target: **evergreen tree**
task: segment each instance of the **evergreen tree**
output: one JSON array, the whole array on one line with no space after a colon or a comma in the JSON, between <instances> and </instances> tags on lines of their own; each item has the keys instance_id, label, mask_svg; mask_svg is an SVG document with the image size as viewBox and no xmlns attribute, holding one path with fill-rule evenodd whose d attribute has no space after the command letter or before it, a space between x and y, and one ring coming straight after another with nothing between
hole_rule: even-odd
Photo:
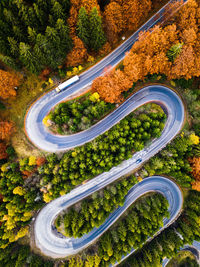
<instances>
[{"instance_id":1,"label":"evergreen tree","mask_svg":"<svg viewBox=\"0 0 200 267\"><path fill-rule=\"evenodd\" d=\"M37 63L29 45L22 42L21 42L19 46L20 54L20 59L26 67L29 70L33 73L37 74L39 70L39 68L38 63Z\"/></svg>"},{"instance_id":2,"label":"evergreen tree","mask_svg":"<svg viewBox=\"0 0 200 267\"><path fill-rule=\"evenodd\" d=\"M84 43L86 47L89 47L90 39L90 33L89 20L87 12L85 8L83 7L81 7L79 11L77 27L77 32L78 36Z\"/></svg>"},{"instance_id":3,"label":"evergreen tree","mask_svg":"<svg viewBox=\"0 0 200 267\"><path fill-rule=\"evenodd\" d=\"M55 20L55 21L60 18L62 18L60 19L64 18L65 14L64 16L62 5L57 1L54 1L54 2L53 6L51 10L51 14L52 14Z\"/></svg>"},{"instance_id":4,"label":"evergreen tree","mask_svg":"<svg viewBox=\"0 0 200 267\"><path fill-rule=\"evenodd\" d=\"M31 28L29 25L28 28L28 37L31 43L35 43L36 41L37 34L34 28Z\"/></svg>"},{"instance_id":5,"label":"evergreen tree","mask_svg":"<svg viewBox=\"0 0 200 267\"><path fill-rule=\"evenodd\" d=\"M18 70L19 68L19 64L17 65L15 61L15 59L13 59L13 58L9 56L5 56L1 54L0 55L0 60L5 64L15 70Z\"/></svg>"},{"instance_id":6,"label":"evergreen tree","mask_svg":"<svg viewBox=\"0 0 200 267\"><path fill-rule=\"evenodd\" d=\"M174 45L167 51L167 56L169 59L169 61L174 62L175 58L179 55L182 49L183 43L178 43Z\"/></svg>"},{"instance_id":7,"label":"evergreen tree","mask_svg":"<svg viewBox=\"0 0 200 267\"><path fill-rule=\"evenodd\" d=\"M102 26L102 20L98 13L98 11L96 7L95 7L91 10L89 18L90 34L90 48L95 50L96 51L97 51L105 44L106 40Z\"/></svg>"},{"instance_id":8,"label":"evergreen tree","mask_svg":"<svg viewBox=\"0 0 200 267\"><path fill-rule=\"evenodd\" d=\"M10 46L10 50L13 56L17 57L19 54L19 47L17 41L12 37L8 37L8 41Z\"/></svg>"}]
</instances>

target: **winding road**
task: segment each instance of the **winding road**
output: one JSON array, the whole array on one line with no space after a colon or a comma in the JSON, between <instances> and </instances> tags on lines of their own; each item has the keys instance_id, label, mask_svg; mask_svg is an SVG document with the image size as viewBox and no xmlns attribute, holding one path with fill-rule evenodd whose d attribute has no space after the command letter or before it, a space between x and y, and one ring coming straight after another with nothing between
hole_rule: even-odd
<instances>
[{"instance_id":1,"label":"winding road","mask_svg":"<svg viewBox=\"0 0 200 267\"><path fill-rule=\"evenodd\" d=\"M94 178L85 184L76 188L69 193L47 204L39 213L35 221L34 230L36 245L44 254L54 258L61 258L75 254L88 246L103 234L122 214L134 201L147 192L155 191L159 192L165 196L169 202L170 219L164 219L164 226L161 230L173 222L177 217L181 210L183 199L180 189L175 183L168 179L160 176L155 176L147 178L132 188L127 195L124 206L115 210L99 228L95 228L89 233L80 238L66 238L55 231L54 226L54 222L56 217L59 213L72 205L120 178L125 175L136 169L166 146L180 131L183 126L185 114L183 104L179 96L173 91L165 86L157 85L148 86L142 89L133 95L109 115L98 123L87 130L73 135L65 136L55 135L49 132L42 123L43 119L55 105L71 96L92 82L97 77L102 75L104 68L109 65L114 66L120 62L124 57L138 37L139 32L150 29L157 23L163 20L162 14L172 1L169 1L167 5L164 7L119 47L99 63L92 68L80 75L80 80L65 91L58 94L54 90L46 94L37 100L30 108L27 113L25 120L25 127L28 138L38 147L43 150L51 152L57 152L62 151L79 146L94 139L109 129L130 113L142 105L151 102L159 104L163 109L167 115L166 123L161 135L158 139L153 140L149 146L133 155L130 159L123 162L109 171L102 174Z\"/></svg>"},{"instance_id":2,"label":"winding road","mask_svg":"<svg viewBox=\"0 0 200 267\"><path fill-rule=\"evenodd\" d=\"M91 244L103 234L128 208L131 205L140 197L146 193L153 192L162 193L169 203L170 219L164 218L164 226L162 229L169 226L170 223L176 219L182 207L183 201L182 194L178 186L172 180L158 176L153 176L142 181L131 188L126 196L124 205L116 209L106 220L101 226L84 235L80 238L67 238L63 236L57 235L56 231L52 228L56 215L57 215L64 210L82 199L83 195L78 193L78 188L66 195L56 199L44 207L37 217L35 225L35 238L36 244L45 255L55 258L63 258L77 253ZM99 190L97 187L93 192Z\"/></svg>"},{"instance_id":3,"label":"winding road","mask_svg":"<svg viewBox=\"0 0 200 267\"><path fill-rule=\"evenodd\" d=\"M109 119L109 122L114 124L126 115L123 113L129 113L139 106L140 106L148 102L154 102L158 104L163 108L167 115L165 126L160 137L154 140L151 144L135 154L129 159L124 161L119 165L104 173L94 178L85 184L76 188L66 195L51 202L42 209L36 219L35 224L35 238L36 244L44 254L56 258L65 257L65 256L74 254L86 247L96 240L127 208L133 201L148 191L161 191L167 198L171 193L172 197L170 203L171 214L169 222L165 222L167 226L174 221L181 208L181 204L183 200L180 192L175 195L173 188L178 187L168 179L160 177L156 177L153 182L150 178L146 179L141 183L134 187L131 195L131 200L127 195L127 204L121 208L117 209L113 214L111 214L107 221L97 229L95 229L88 234L79 239L69 238L63 238L57 235L55 231L52 231L52 227L55 219L58 214L70 206L104 187L141 166L144 162L150 158L163 148L179 133L184 123L184 107L182 101L176 93L170 89L163 86L155 85L144 88L125 101L118 109L108 116L108 118L114 113L116 112L112 119ZM107 117L103 120L88 130L95 133L95 127L98 131L102 131L102 127L97 126L107 119ZM170 185L166 190L166 180ZM138 190L134 191L137 186ZM138 163L138 159L142 160ZM145 189L143 193L143 188Z\"/></svg>"},{"instance_id":4,"label":"winding road","mask_svg":"<svg viewBox=\"0 0 200 267\"><path fill-rule=\"evenodd\" d=\"M74 94L78 92L88 85L90 85L95 78L103 74L104 69L109 66L113 67L119 63L124 57L126 53L130 50L132 46L137 40L140 32L146 31L150 29L157 24L163 21L164 17L163 15L166 9L169 13L170 6L173 0L171 0L152 17L132 35L116 49L97 64L91 68L87 71L80 75L80 80L76 83L58 94L53 90L44 95L31 105L25 117L25 131L30 141L36 145L40 149L51 152L62 151L78 146L86 142L90 141L108 129L113 125L118 122L120 118L116 118L121 115L120 114L121 107L116 111L112 115L97 126L90 129L81 133L67 136L63 136L55 135L49 132L48 131L42 122L44 118L54 106L56 106L59 102L63 101ZM116 115L115 121L110 125L109 120L114 118ZM187 0L182 1L187 3ZM134 99L131 101L135 101L135 97ZM128 106L128 103L124 105ZM125 112L123 115L126 116Z\"/></svg>"}]
</instances>

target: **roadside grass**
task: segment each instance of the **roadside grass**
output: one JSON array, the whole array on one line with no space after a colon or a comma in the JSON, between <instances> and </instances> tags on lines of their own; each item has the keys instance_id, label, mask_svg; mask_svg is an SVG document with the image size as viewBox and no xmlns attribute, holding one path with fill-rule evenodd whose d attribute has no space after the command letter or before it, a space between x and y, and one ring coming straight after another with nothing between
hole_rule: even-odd
<instances>
[{"instance_id":1,"label":"roadside grass","mask_svg":"<svg viewBox=\"0 0 200 267\"><path fill-rule=\"evenodd\" d=\"M42 85L45 81L41 81L36 75L29 74L19 87L17 91L17 96L14 98L10 98L4 102L6 109L1 112L0 115L1 120L6 120L13 121L15 125L16 132L14 134L11 138L11 143L16 151L19 157L23 157L33 155L37 156L42 153L30 143L26 137L24 131L24 117L26 113L28 106L44 92Z\"/></svg>"}]
</instances>

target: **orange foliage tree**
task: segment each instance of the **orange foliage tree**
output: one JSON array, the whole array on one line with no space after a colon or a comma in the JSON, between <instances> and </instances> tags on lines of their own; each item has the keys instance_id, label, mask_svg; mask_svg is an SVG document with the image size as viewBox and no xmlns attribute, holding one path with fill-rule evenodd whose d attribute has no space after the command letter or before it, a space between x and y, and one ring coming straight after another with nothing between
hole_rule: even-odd
<instances>
[{"instance_id":1,"label":"orange foliage tree","mask_svg":"<svg viewBox=\"0 0 200 267\"><path fill-rule=\"evenodd\" d=\"M99 55L102 56L109 54L111 51L111 46L109 42L106 42L103 46L98 52Z\"/></svg>"},{"instance_id":2,"label":"orange foliage tree","mask_svg":"<svg viewBox=\"0 0 200 267\"><path fill-rule=\"evenodd\" d=\"M46 68L43 70L42 71L39 77L43 80L46 80L48 75L50 74L51 70L50 68Z\"/></svg>"},{"instance_id":3,"label":"orange foliage tree","mask_svg":"<svg viewBox=\"0 0 200 267\"><path fill-rule=\"evenodd\" d=\"M6 151L6 145L2 142L0 142L0 161L1 159L5 159L9 156L8 155Z\"/></svg>"},{"instance_id":4,"label":"orange foliage tree","mask_svg":"<svg viewBox=\"0 0 200 267\"><path fill-rule=\"evenodd\" d=\"M96 7L98 11L99 15L100 13L100 7L97 0L80 0L80 7L84 7L88 13L94 8L92 7Z\"/></svg>"},{"instance_id":5,"label":"orange foliage tree","mask_svg":"<svg viewBox=\"0 0 200 267\"><path fill-rule=\"evenodd\" d=\"M189 0L180 10L176 15L176 23L179 30L182 31L185 29L192 28L194 28L197 33L198 30L198 26L199 22L198 21L200 17L200 9L197 2L194 0Z\"/></svg>"},{"instance_id":6,"label":"orange foliage tree","mask_svg":"<svg viewBox=\"0 0 200 267\"><path fill-rule=\"evenodd\" d=\"M33 171L24 170L20 172L24 175L23 176L22 175L23 179L25 179L32 175L34 172L34 171Z\"/></svg>"},{"instance_id":7,"label":"orange foliage tree","mask_svg":"<svg viewBox=\"0 0 200 267\"><path fill-rule=\"evenodd\" d=\"M178 78L182 78L189 79L193 77L194 76L199 76L200 74L200 56L196 55L192 46L188 45L190 46L184 46L182 50L182 53L176 58L174 63L172 67L168 76L169 78L173 79Z\"/></svg>"},{"instance_id":8,"label":"orange foliage tree","mask_svg":"<svg viewBox=\"0 0 200 267\"><path fill-rule=\"evenodd\" d=\"M12 122L11 122L4 121L0 122L0 139L3 140L9 140L10 136L13 134L14 130L14 126Z\"/></svg>"},{"instance_id":9,"label":"orange foliage tree","mask_svg":"<svg viewBox=\"0 0 200 267\"><path fill-rule=\"evenodd\" d=\"M151 0L113 0L112 3L116 2L117 4L121 6L122 10L123 18L123 25L124 29L127 29L132 31L136 29L141 22L141 19L146 17L151 8L152 3Z\"/></svg>"},{"instance_id":10,"label":"orange foliage tree","mask_svg":"<svg viewBox=\"0 0 200 267\"><path fill-rule=\"evenodd\" d=\"M150 32L143 33L139 36L139 40L133 46L130 52L126 56L123 63L124 65L124 70L125 74L129 77L129 79L135 82L139 80L143 80L147 74L160 73L165 73L169 71L171 64L168 59L166 55L167 50L170 48L172 43L178 40L177 33L175 25L171 25L163 29L157 26Z\"/></svg>"},{"instance_id":11,"label":"orange foliage tree","mask_svg":"<svg viewBox=\"0 0 200 267\"><path fill-rule=\"evenodd\" d=\"M84 45L81 39L77 37L74 37L73 40L74 46L72 50L68 54L66 60L66 66L76 66L83 63L87 60L88 55L87 50L84 46Z\"/></svg>"},{"instance_id":12,"label":"orange foliage tree","mask_svg":"<svg viewBox=\"0 0 200 267\"><path fill-rule=\"evenodd\" d=\"M119 70L113 70L108 73L104 76L103 77L99 77L94 81L92 85L92 89L94 92L98 92L100 94L101 98L107 102L113 103L120 102L122 99L121 93L127 90L131 87L132 83L122 71L118 69Z\"/></svg>"},{"instance_id":13,"label":"orange foliage tree","mask_svg":"<svg viewBox=\"0 0 200 267\"><path fill-rule=\"evenodd\" d=\"M141 19L146 17L151 9L151 0L130 0L124 3L123 8L124 19L127 24L128 31L129 30L136 30L141 22Z\"/></svg>"},{"instance_id":14,"label":"orange foliage tree","mask_svg":"<svg viewBox=\"0 0 200 267\"><path fill-rule=\"evenodd\" d=\"M195 158L190 158L189 161L191 165L192 169L192 175L194 176L195 180L192 184L192 188L195 190L196 190L200 191L200 157L193 157Z\"/></svg>"},{"instance_id":15,"label":"orange foliage tree","mask_svg":"<svg viewBox=\"0 0 200 267\"><path fill-rule=\"evenodd\" d=\"M43 157L38 157L36 160L36 165L39 167L43 165L46 161L47 160Z\"/></svg>"},{"instance_id":16,"label":"orange foliage tree","mask_svg":"<svg viewBox=\"0 0 200 267\"><path fill-rule=\"evenodd\" d=\"M17 76L17 75L6 71L0 70L0 98L5 99L9 98L10 97L16 96L16 92L14 88L14 87L19 86L20 79Z\"/></svg>"},{"instance_id":17,"label":"orange foliage tree","mask_svg":"<svg viewBox=\"0 0 200 267\"><path fill-rule=\"evenodd\" d=\"M200 76L200 32L198 27L200 19L200 9L195 1L196 0L189 0L187 5L184 5L182 9L180 9L175 19L175 23L164 27L156 26L148 32L141 33L137 41L133 46L130 52L125 57L123 61L123 71L112 71L103 77L98 78L93 84L92 89L98 92L103 99L108 102L118 102L121 98L121 92L128 90L131 86L131 82L135 82L139 80L144 80L147 74L165 74L170 79L184 78L187 79ZM116 3L123 7L124 15L127 16L125 23L128 21L129 25L138 23L134 22L136 16L130 17L134 14L135 10L142 10L140 4L145 3L144 5L150 6L149 2L145 0L139 3L135 0L126 1L122 0L111 1L111 3L117 2ZM169 50L175 55L172 61L169 56L169 55ZM173 50L180 43L181 47L179 51ZM124 79L124 87L120 82L122 76Z\"/></svg>"},{"instance_id":18,"label":"orange foliage tree","mask_svg":"<svg viewBox=\"0 0 200 267\"><path fill-rule=\"evenodd\" d=\"M104 13L104 20L105 30L108 41L112 44L116 43L118 41L118 37L121 32L122 32L123 28L123 10L121 6L117 3L116 2L112 2L106 6Z\"/></svg>"},{"instance_id":19,"label":"orange foliage tree","mask_svg":"<svg viewBox=\"0 0 200 267\"><path fill-rule=\"evenodd\" d=\"M76 26L78 18L78 9L72 5L70 9L68 21L67 21L69 26L70 32L70 34L72 38L76 36Z\"/></svg>"}]
</instances>

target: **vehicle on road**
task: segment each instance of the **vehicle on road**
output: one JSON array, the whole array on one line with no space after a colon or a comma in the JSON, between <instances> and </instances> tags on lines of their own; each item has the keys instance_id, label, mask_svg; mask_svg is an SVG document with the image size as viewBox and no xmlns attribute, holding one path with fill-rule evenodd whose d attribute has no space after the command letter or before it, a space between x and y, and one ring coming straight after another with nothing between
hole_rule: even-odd
<instances>
[{"instance_id":1,"label":"vehicle on road","mask_svg":"<svg viewBox=\"0 0 200 267\"><path fill-rule=\"evenodd\" d=\"M140 158L136 160L136 162L138 165L141 161L142 163L142 159Z\"/></svg>"},{"instance_id":2,"label":"vehicle on road","mask_svg":"<svg viewBox=\"0 0 200 267\"><path fill-rule=\"evenodd\" d=\"M79 76L77 75L75 76L74 76L58 86L59 87L55 87L57 88L55 89L57 93L58 93L64 90L71 85L79 80Z\"/></svg>"}]
</instances>

